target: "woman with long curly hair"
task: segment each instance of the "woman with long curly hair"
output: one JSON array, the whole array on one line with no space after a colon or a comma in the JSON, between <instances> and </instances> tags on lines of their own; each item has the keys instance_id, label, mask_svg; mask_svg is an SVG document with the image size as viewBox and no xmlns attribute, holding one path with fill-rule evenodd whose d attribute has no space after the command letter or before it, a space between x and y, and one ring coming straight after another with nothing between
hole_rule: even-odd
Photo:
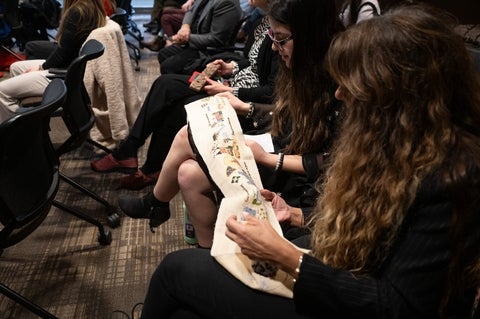
<instances>
[{"instance_id":1,"label":"woman with long curly hair","mask_svg":"<svg viewBox=\"0 0 480 319\"><path fill-rule=\"evenodd\" d=\"M480 81L460 36L453 31L453 25L447 15L425 6L408 6L399 8L353 26L335 39L327 55L327 68L339 86L335 95L344 102L346 115L330 157L331 163L322 182L313 220L310 253L304 253L280 236L266 221L247 215L241 223L234 214L228 221L226 235L240 246L242 252L253 260L263 260L273 263L296 279L293 289L293 300L255 291L241 283L218 264L205 249L191 249L174 252L166 256L152 277L145 305L150 312L155 302L158 316L168 318L171 313L192 313L205 318L262 318L266 316L278 318L470 318L480 274L480 118Z\"/></svg>"}]
</instances>

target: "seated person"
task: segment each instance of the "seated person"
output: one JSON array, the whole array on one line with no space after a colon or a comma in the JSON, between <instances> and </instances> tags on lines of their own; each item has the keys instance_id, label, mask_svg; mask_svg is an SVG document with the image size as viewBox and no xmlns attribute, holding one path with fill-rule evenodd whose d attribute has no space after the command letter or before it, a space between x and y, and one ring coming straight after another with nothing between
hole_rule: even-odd
<instances>
[{"instance_id":1,"label":"seated person","mask_svg":"<svg viewBox=\"0 0 480 319\"><path fill-rule=\"evenodd\" d=\"M199 93L189 89L188 75L181 75L169 74L160 76L153 84L146 98L138 116L128 136L113 153L91 163L92 169L99 172L118 171L132 171L135 173L121 179L120 188L139 189L155 183L171 144L178 130L186 124L186 117L184 107L187 103L214 94L227 91L232 92L243 100L258 103L273 103L274 93L274 86L277 68L278 56L271 50L272 42L266 33L269 28L268 20L262 17L257 23L250 41L245 48L245 58L238 61L226 62L222 60L216 60L211 63L220 65L219 74L230 81L228 86L209 79L203 91ZM246 129L254 131L263 127L253 127L252 117L245 119L251 106L247 104L238 111ZM151 134L151 138L145 163L137 171L138 165L137 152ZM258 6L267 7L269 0L256 0ZM261 106L257 106L257 114Z\"/></svg>"},{"instance_id":2,"label":"seated person","mask_svg":"<svg viewBox=\"0 0 480 319\"><path fill-rule=\"evenodd\" d=\"M344 101L346 114L324 181L323 192L317 203L312 236L296 241L298 246L306 242L312 249L310 253L303 253L282 237L264 220L245 214L245 222L239 222L234 211L226 224L226 236L238 244L242 252L251 259L271 262L295 278L292 299L286 298L249 288L224 269L205 249L187 249L171 253L164 258L152 276L140 318L177 318L179 313L184 318L330 318L470 318L480 275L480 148L480 84L462 40L452 29L452 23L447 16L434 14L434 10L404 7L352 26L334 41L327 58L328 69L339 85L336 96ZM301 3L318 0L294 0Z\"/></svg>"},{"instance_id":3,"label":"seated person","mask_svg":"<svg viewBox=\"0 0 480 319\"><path fill-rule=\"evenodd\" d=\"M235 27L242 15L238 0L196 0L190 10L186 13L180 30L174 35L171 38L173 44L161 49L158 54L158 60L160 64L160 73L163 74L173 73L178 74L191 74L194 69L189 68L189 64L198 59L208 55L205 50L209 47L217 48L227 45L232 36Z\"/></svg>"},{"instance_id":4,"label":"seated person","mask_svg":"<svg viewBox=\"0 0 480 319\"><path fill-rule=\"evenodd\" d=\"M54 46L53 51L46 60L40 59L19 61L14 63L10 66L10 72L11 78L0 82L0 122L14 115L20 104L20 99L35 96L42 96L45 89L50 81L47 77L49 68L67 68L70 64L78 55L81 47L92 30L105 25L106 19L105 11L101 0L65 0L61 20L57 35L58 45L51 42L48 44L50 49Z\"/></svg>"},{"instance_id":5,"label":"seated person","mask_svg":"<svg viewBox=\"0 0 480 319\"><path fill-rule=\"evenodd\" d=\"M186 12L190 9L193 4L193 0L155 0L151 15L153 20L143 25L146 27L156 29L151 31L155 34L149 42L141 40L140 42L141 47L145 47L152 51L158 51L165 46L166 40L178 32L181 27Z\"/></svg>"},{"instance_id":6,"label":"seated person","mask_svg":"<svg viewBox=\"0 0 480 319\"><path fill-rule=\"evenodd\" d=\"M270 10L268 17L270 24L269 34L272 38L273 44L272 49L278 51L283 61L276 84L276 105L273 114L271 133L276 150L273 154L265 152L262 147L253 141L248 141L255 159L260 168L260 174L264 187L279 193L293 206L300 206L299 198L312 187L317 178L322 174L324 162L333 143L340 119L341 105L334 97L335 84L325 71L323 58L334 35L344 29L336 14L334 0L317 1L308 16L310 20L322 22L312 25L303 23L306 18L299 12L289 15L287 3ZM190 144L186 128L182 128L177 135L166 158L153 191L141 197L123 195L118 198L118 205L128 217L148 219L151 227L156 227L170 218L169 202L181 189L200 247L210 247L213 239L213 230L217 214L217 204L212 193L214 187L199 165L197 156ZM227 98L235 109L247 108L249 104L242 101L229 92L218 94ZM316 77L317 81L310 81Z\"/></svg>"}]
</instances>

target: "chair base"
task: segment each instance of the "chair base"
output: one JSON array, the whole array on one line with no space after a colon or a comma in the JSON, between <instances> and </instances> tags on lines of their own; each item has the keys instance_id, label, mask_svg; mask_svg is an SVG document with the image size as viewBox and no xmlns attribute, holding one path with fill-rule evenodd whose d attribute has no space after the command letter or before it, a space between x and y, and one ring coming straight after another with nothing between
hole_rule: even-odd
<instances>
[{"instance_id":1,"label":"chair base","mask_svg":"<svg viewBox=\"0 0 480 319\"><path fill-rule=\"evenodd\" d=\"M79 218L84 220L89 223L95 225L99 230L99 235L97 239L100 244L105 246L110 244L112 240L112 236L110 231L106 230L100 222L90 216L87 215L72 207L70 207L58 201L54 200L52 204L56 207L65 211Z\"/></svg>"},{"instance_id":2,"label":"chair base","mask_svg":"<svg viewBox=\"0 0 480 319\"><path fill-rule=\"evenodd\" d=\"M43 308L11 289L5 285L0 283L0 293L4 295L19 304L23 306L33 313L44 319L58 319L58 318Z\"/></svg>"}]
</instances>

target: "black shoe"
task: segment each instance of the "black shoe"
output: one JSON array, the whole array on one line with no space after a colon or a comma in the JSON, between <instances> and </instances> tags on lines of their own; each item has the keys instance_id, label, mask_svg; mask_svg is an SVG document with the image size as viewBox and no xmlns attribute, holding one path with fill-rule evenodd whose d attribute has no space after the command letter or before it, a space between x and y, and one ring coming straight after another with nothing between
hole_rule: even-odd
<instances>
[{"instance_id":1,"label":"black shoe","mask_svg":"<svg viewBox=\"0 0 480 319\"><path fill-rule=\"evenodd\" d=\"M157 227L168 220L170 217L169 203L159 201L154 197L152 192L150 192L142 197L137 197L125 195L120 195L118 199L118 204L121 210L128 216L135 219L149 219L149 223L151 231L154 232L153 228Z\"/></svg>"},{"instance_id":2,"label":"black shoe","mask_svg":"<svg viewBox=\"0 0 480 319\"><path fill-rule=\"evenodd\" d=\"M147 23L143 24L143 27L150 29L158 29L159 25L157 21L156 20L152 20Z\"/></svg>"}]
</instances>

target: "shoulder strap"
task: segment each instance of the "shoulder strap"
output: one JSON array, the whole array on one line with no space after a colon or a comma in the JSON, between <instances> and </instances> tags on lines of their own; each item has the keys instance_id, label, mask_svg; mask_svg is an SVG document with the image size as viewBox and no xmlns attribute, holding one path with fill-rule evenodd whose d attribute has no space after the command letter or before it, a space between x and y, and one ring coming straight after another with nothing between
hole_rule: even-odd
<instances>
[{"instance_id":1,"label":"shoulder strap","mask_svg":"<svg viewBox=\"0 0 480 319\"><path fill-rule=\"evenodd\" d=\"M380 15L379 14L376 6L371 2L367 1L368 2L365 2L359 6L358 11L359 12L361 11L363 7L367 6L371 7L373 15L376 16Z\"/></svg>"}]
</instances>

